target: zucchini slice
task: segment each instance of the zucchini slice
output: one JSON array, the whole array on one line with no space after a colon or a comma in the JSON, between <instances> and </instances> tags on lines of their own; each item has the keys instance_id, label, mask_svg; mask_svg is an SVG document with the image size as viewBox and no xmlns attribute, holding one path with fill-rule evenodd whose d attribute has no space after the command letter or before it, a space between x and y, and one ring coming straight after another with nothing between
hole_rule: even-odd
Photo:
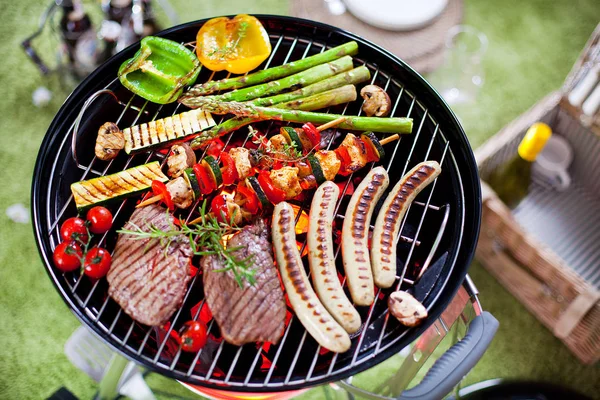
<instances>
[{"instance_id":1,"label":"zucchini slice","mask_svg":"<svg viewBox=\"0 0 600 400\"><path fill-rule=\"evenodd\" d=\"M154 148L167 146L171 141L180 140L216 125L215 121L210 113L196 109L183 113L157 120L130 127L123 130L125 145L124 150L128 154L149 150Z\"/></svg>"},{"instance_id":2,"label":"zucchini slice","mask_svg":"<svg viewBox=\"0 0 600 400\"><path fill-rule=\"evenodd\" d=\"M184 170L184 172L183 176L186 181L192 190L193 194L193 199L195 200L199 198L201 194L199 185L198 180L194 171L193 168L188 168Z\"/></svg>"},{"instance_id":3,"label":"zucchini slice","mask_svg":"<svg viewBox=\"0 0 600 400\"><path fill-rule=\"evenodd\" d=\"M371 147L374 152L378 157L378 161L385 157L385 152L383 147L373 132L366 132L361 134L361 138L366 145Z\"/></svg>"},{"instance_id":4,"label":"zucchini slice","mask_svg":"<svg viewBox=\"0 0 600 400\"><path fill-rule=\"evenodd\" d=\"M163 182L168 181L168 177L162 173L158 160L150 163L134 167L109 175L78 182L71 184L71 190L73 194L77 209L82 210L92 206L102 204L112 200L116 200L137 194L150 188L154 179Z\"/></svg>"},{"instance_id":5,"label":"zucchini slice","mask_svg":"<svg viewBox=\"0 0 600 400\"><path fill-rule=\"evenodd\" d=\"M280 133L286 138L287 142L297 150L300 155L304 149L302 142L295 129L292 127L287 126L280 129Z\"/></svg>"},{"instance_id":6,"label":"zucchini slice","mask_svg":"<svg viewBox=\"0 0 600 400\"><path fill-rule=\"evenodd\" d=\"M209 155L204 158L201 163L209 172L215 183L216 187L219 187L223 183L221 170L219 164L215 158Z\"/></svg>"},{"instance_id":7,"label":"zucchini slice","mask_svg":"<svg viewBox=\"0 0 600 400\"><path fill-rule=\"evenodd\" d=\"M320 185L326 181L325 175L321 165L319 161L313 154L309 154L307 158L307 159L309 163L313 174L318 185Z\"/></svg>"},{"instance_id":8,"label":"zucchini slice","mask_svg":"<svg viewBox=\"0 0 600 400\"><path fill-rule=\"evenodd\" d=\"M254 191L261 204L264 207L262 208L267 207L271 204L266 195L262 189L256 177L252 176L246 178L245 182L247 187Z\"/></svg>"}]
</instances>

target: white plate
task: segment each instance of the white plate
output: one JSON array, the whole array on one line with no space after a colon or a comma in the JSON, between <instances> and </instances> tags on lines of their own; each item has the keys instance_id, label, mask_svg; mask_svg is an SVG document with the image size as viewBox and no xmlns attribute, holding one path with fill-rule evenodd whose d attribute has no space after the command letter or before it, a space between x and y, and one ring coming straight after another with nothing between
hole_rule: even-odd
<instances>
[{"instance_id":1,"label":"white plate","mask_svg":"<svg viewBox=\"0 0 600 400\"><path fill-rule=\"evenodd\" d=\"M357 18L368 24L384 29L401 31L417 29L426 25L440 15L446 7L448 0L427 0L423 1L407 0L344 0L347 9Z\"/></svg>"}]
</instances>

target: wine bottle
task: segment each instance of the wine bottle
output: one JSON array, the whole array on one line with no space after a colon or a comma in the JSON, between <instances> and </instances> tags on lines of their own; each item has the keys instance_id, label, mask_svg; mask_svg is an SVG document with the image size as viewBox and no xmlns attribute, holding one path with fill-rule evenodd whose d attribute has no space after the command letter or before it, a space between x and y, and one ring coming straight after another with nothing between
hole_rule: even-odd
<instances>
[{"instance_id":1,"label":"wine bottle","mask_svg":"<svg viewBox=\"0 0 600 400\"><path fill-rule=\"evenodd\" d=\"M515 208L528 193L531 180L531 172L532 166L536 159L538 154L542 151L547 141L552 134L551 128L545 123L538 122L532 125L527 132L520 144L516 155L506 163L500 166L489 175L488 183L502 201L510 208Z\"/></svg>"}]
</instances>

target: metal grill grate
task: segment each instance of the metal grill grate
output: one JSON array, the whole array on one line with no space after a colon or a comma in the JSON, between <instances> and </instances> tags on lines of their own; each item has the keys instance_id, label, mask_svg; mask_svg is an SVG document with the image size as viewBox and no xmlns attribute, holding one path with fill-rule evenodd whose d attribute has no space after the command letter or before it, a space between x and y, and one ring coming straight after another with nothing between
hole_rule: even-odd
<instances>
[{"instance_id":1,"label":"metal grill grate","mask_svg":"<svg viewBox=\"0 0 600 400\"><path fill-rule=\"evenodd\" d=\"M184 353L169 340L171 331L190 319L198 319L204 303L199 275L194 276L191 280L182 305L173 316L167 329L150 328L137 323L124 313L106 294L106 284L103 280L92 283L84 276L67 274L55 277L60 289L82 319L112 345L129 357L137 360L166 375L193 383L243 390L291 389L341 378L386 358L405 341L419 332L405 329L387 315L387 296L392 290L378 290L373 306L358 309L365 324L353 338L351 350L343 354L324 353L292 314L280 343L267 348L260 344L249 344L239 347L217 340L211 342L196 354ZM367 66L372 74L371 83L384 87L395 102L391 116L408 116L414 119L415 132L385 150L391 155L383 161L393 182L417 162L435 159L443 166L443 173L411 206L403 223L400 250L402 267L397 277L397 288L406 289L413 285L420 271L427 269L441 246L451 253L443 276L434 283L438 288L423 302L430 311L434 306L452 272L462 243L465 226L465 193L455 154L442 128L425 105L389 71L363 59L360 53L354 64ZM75 213L68 185L72 182L110 173L154 160L166 161L166 155L159 152L149 152L103 162L93 157L91 140L100 124L118 114L116 122L121 128L181 112L180 105L157 106L128 93L115 78L87 101L81 113L82 123L73 122L56 148L44 201L45 235L51 251L58 244L60 223ZM321 52L348 39L330 30L320 42L314 37L322 37L324 28L313 27L313 35L270 34L273 50L264 68ZM114 210L115 226L123 225L132 209L134 200L126 199ZM347 179L335 212L339 221L347 200L344 196L354 178L360 179L367 171L362 171ZM333 107L332 112L361 115L360 104ZM280 123L264 122L255 126L264 132L278 130ZM226 74L202 71L199 80L222 79ZM111 249L115 240L114 232L101 236L100 243ZM219 338L218 328L212 319L208 330ZM196 203L184 217L189 220L195 216ZM343 271L337 246L335 254L339 270ZM300 209L308 212L310 200L300 205ZM239 132L224 137L227 144ZM81 136L71 142L75 130ZM333 135L328 147L333 145L337 135ZM72 152L75 156L75 165L70 158ZM447 232L447 226L452 226L452 232Z\"/></svg>"}]
</instances>

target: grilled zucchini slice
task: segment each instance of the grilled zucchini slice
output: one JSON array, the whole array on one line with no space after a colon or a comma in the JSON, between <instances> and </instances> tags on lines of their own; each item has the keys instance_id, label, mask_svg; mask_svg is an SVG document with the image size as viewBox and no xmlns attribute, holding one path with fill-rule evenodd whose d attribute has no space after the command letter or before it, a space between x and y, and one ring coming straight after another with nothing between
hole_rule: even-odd
<instances>
[{"instance_id":1,"label":"grilled zucchini slice","mask_svg":"<svg viewBox=\"0 0 600 400\"><path fill-rule=\"evenodd\" d=\"M135 167L109 175L78 182L71 184L71 189L78 210L82 210L96 205L103 204L109 201L120 199L137 194L150 188L154 179L163 182L168 181L168 177L162 173L159 162L155 161L150 163Z\"/></svg>"},{"instance_id":2,"label":"grilled zucchini slice","mask_svg":"<svg viewBox=\"0 0 600 400\"><path fill-rule=\"evenodd\" d=\"M183 113L127 128L123 130L125 145L124 149L127 154L150 150L154 148L166 146L173 141L185 139L186 137L197 133L215 125L215 122L210 113L198 109L194 109Z\"/></svg>"}]
</instances>

